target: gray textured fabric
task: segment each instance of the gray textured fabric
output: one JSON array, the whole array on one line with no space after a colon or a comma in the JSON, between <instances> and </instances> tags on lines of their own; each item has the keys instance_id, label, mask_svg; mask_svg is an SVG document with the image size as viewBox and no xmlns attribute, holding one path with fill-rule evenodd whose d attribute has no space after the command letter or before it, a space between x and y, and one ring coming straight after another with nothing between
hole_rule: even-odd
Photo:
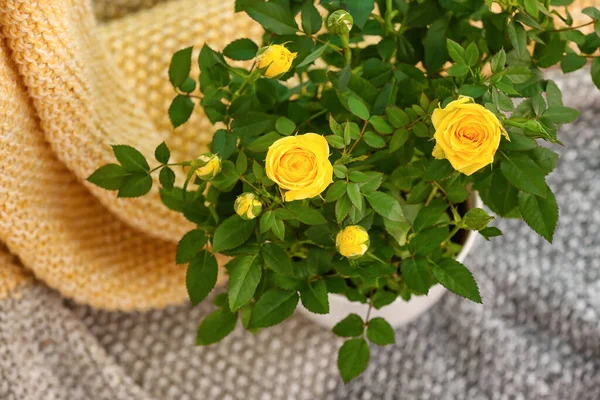
<instances>
[{"instance_id":1,"label":"gray textured fabric","mask_svg":"<svg viewBox=\"0 0 600 400\"><path fill-rule=\"evenodd\" d=\"M600 135L597 116L600 112L600 94L593 86L586 70L557 79L564 91L567 104L583 110L580 120L561 131L560 163L549 179L562 211L553 246L545 242L520 221L499 221L498 225L506 236L483 242L466 261L480 285L485 305L477 305L449 294L420 319L396 332L397 345L383 348L372 347L371 364L366 372L348 385L341 384L336 368L336 352L341 340L298 315L279 326L254 335L239 329L222 343L206 348L193 347L196 325L213 306L206 303L194 309L185 306L144 313L112 313L66 303L58 294L38 285L28 288L21 299L0 302L0 400L71 399L388 399L600 399L600 210L597 206L600 195Z\"/></svg>"}]
</instances>

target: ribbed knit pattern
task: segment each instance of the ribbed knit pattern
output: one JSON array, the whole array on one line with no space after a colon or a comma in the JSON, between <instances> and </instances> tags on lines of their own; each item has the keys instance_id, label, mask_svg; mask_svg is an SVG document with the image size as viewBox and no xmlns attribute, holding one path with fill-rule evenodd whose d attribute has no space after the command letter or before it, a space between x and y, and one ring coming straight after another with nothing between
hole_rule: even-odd
<instances>
[{"instance_id":1,"label":"ribbed knit pattern","mask_svg":"<svg viewBox=\"0 0 600 400\"><path fill-rule=\"evenodd\" d=\"M116 29L131 29L127 32L96 27L90 6L80 1L58 0L33 2L0 0L0 21L2 38L0 50L0 185L0 238L34 275L69 298L98 307L125 310L154 308L179 303L187 297L184 286L185 266L173 263L176 241L192 225L164 207L156 195L138 199L115 199L115 194L82 182L96 168L114 160L109 144L128 143L141 149L151 159L155 145L165 139L172 146L174 156L201 154L212 133L199 108L185 135L175 131L164 121L168 100L174 96L166 74L171 54L177 49L191 45L201 46L204 36L215 37L215 48L239 35L235 29L222 30L218 24L202 22L205 15L220 15L220 25L226 25L224 16L229 15L228 26L234 26L239 18L232 19L233 1L207 1L198 6L192 1L172 2L168 10L163 7L128 18L125 25L112 25ZM2 269L4 293L24 280L14 273L14 264L8 263ZM184 30L172 29L177 18L194 21ZM170 15L168 29L161 30L165 13ZM248 26L248 19L240 15L240 30ZM108 47L104 42L106 35L114 47ZM153 118L162 125L156 129Z\"/></svg>"}]
</instances>

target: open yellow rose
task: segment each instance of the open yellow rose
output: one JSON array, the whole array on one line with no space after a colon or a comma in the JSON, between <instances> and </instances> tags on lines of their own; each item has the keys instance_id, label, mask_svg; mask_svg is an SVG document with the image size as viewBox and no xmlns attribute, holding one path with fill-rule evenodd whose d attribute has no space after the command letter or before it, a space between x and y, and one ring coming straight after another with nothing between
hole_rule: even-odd
<instances>
[{"instance_id":1,"label":"open yellow rose","mask_svg":"<svg viewBox=\"0 0 600 400\"><path fill-rule=\"evenodd\" d=\"M500 142L502 134L509 139L504 128L496 116L484 107L475 103L471 97L462 96L451 102L444 108L437 108L432 115L432 121L436 130L434 136L436 143L432 153L435 158L440 159L446 158L457 171L470 175L487 165L492 163Z\"/></svg>"},{"instance_id":2,"label":"open yellow rose","mask_svg":"<svg viewBox=\"0 0 600 400\"><path fill-rule=\"evenodd\" d=\"M345 228L336 235L336 247L338 252L343 256L352 259L354 259L362 257L368 249L370 243L370 239L367 231L361 225L352 225Z\"/></svg>"},{"instance_id":3,"label":"open yellow rose","mask_svg":"<svg viewBox=\"0 0 600 400\"><path fill-rule=\"evenodd\" d=\"M285 202L315 197L324 191L327 186L332 183L333 167L329 159L329 147L327 141L323 136L313 133L309 133L302 135L285 137L276 141L269 147L266 158L266 175L282 189L285 190Z\"/></svg>"},{"instance_id":4,"label":"open yellow rose","mask_svg":"<svg viewBox=\"0 0 600 400\"><path fill-rule=\"evenodd\" d=\"M297 53L292 53L283 45L271 45L259 56L258 63L258 68L260 69L267 68L264 74L267 77L271 78L287 72L290 68L293 61L297 55Z\"/></svg>"}]
</instances>

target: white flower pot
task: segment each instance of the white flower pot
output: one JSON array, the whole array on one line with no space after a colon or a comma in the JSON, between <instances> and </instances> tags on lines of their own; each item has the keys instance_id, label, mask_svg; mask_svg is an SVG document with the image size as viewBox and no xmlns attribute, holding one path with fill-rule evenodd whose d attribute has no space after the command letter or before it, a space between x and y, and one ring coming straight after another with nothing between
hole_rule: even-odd
<instances>
[{"instance_id":1,"label":"white flower pot","mask_svg":"<svg viewBox=\"0 0 600 400\"><path fill-rule=\"evenodd\" d=\"M383 317L390 323L392 327L397 328L411 322L424 313L437 302L448 291L442 286L438 284L430 289L428 295L418 296L412 296L410 301L406 302L399 297L392 303L377 310L373 308L370 314L370 318ZM329 300L330 310L329 314L316 314L306 310L301 304L297 309L308 318L320 325L330 329L347 316L352 313L357 314L364 318L368 310L368 305L358 302L351 302L344 296L337 294L329 293ZM456 258L462 264L480 236L477 232L469 231L465 243ZM469 199L469 208L483 207L482 201L475 192Z\"/></svg>"}]
</instances>

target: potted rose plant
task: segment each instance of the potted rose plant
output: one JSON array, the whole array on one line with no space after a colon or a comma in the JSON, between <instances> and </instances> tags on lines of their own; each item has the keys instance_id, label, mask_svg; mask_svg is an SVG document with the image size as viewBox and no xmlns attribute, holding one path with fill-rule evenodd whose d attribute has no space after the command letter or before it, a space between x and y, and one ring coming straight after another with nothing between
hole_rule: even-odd
<instances>
[{"instance_id":1,"label":"potted rose plant","mask_svg":"<svg viewBox=\"0 0 600 400\"><path fill-rule=\"evenodd\" d=\"M216 127L210 151L192 160L172 160L166 142L156 147L154 168L134 146L113 146L118 163L101 166L88 181L127 197L142 196L158 185L163 203L197 225L179 243L176 263L187 264L187 288L193 305L206 298L217 282L216 252L232 258L224 267L229 277L228 289L213 299L218 309L201 320L196 341L204 346L225 338L239 322L251 332L280 323L292 315L299 303L312 314L336 316L320 318L347 340L339 351L338 363L343 380L349 381L366 369L370 346L395 343L393 327L380 315L413 315L427 308L445 289L479 304L482 298L472 275L457 255L477 234L489 239L502 233L488 224L495 218L477 203L476 191L494 215L519 218L550 242L558 220L558 206L545 178L557 164L557 154L539 142L560 143L556 128L575 119L579 112L563 105L558 85L544 77L540 69L560 63L565 73L582 67L591 57L593 80L600 82L600 60L592 55L600 44L598 33L600 11L592 7L583 11L597 30L586 35L577 30L567 9L550 8L570 1L530 0L503 0L494 5L488 0L368 0L360 1L323 0L316 6L312 0L236 1L236 11L245 12L265 28L262 44L242 37L220 50L205 44L199 52L200 77L190 77L193 48L182 49L173 55L168 74L176 95L168 111L174 128L184 123L199 106ZM420 303L416 309L392 308ZM183 171L178 185L176 170Z\"/></svg>"}]
</instances>

